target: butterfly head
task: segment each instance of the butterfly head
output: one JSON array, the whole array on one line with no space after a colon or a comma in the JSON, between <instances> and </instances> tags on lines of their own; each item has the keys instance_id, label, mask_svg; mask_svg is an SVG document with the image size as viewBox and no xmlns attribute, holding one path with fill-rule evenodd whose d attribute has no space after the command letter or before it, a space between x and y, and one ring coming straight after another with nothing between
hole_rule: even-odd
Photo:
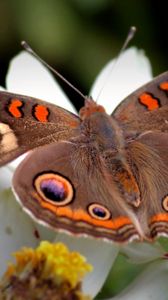
<instances>
[{"instance_id":1,"label":"butterfly head","mask_svg":"<svg viewBox=\"0 0 168 300\"><path fill-rule=\"evenodd\" d=\"M83 120L90 116L92 114L96 112L104 113L105 111L104 107L100 105L97 104L92 98L93 97L86 97L85 102L85 103L84 107L81 108L79 114L81 119Z\"/></svg>"}]
</instances>

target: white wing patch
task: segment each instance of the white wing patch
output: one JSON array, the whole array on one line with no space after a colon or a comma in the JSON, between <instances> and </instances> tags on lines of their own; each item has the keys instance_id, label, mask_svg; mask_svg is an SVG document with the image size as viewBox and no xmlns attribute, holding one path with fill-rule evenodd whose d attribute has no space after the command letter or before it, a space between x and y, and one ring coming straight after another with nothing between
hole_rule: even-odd
<instances>
[{"instance_id":1,"label":"white wing patch","mask_svg":"<svg viewBox=\"0 0 168 300\"><path fill-rule=\"evenodd\" d=\"M10 127L10 126L4 123L0 123L0 136L1 134L0 148L1 152L8 152L17 148L18 146L17 138L16 137L13 131Z\"/></svg>"}]
</instances>

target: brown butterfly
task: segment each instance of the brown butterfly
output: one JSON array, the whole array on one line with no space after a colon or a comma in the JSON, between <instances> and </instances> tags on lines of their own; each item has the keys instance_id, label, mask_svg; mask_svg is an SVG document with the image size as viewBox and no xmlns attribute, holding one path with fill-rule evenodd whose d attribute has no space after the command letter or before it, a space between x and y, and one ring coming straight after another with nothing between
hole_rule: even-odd
<instances>
[{"instance_id":1,"label":"brown butterfly","mask_svg":"<svg viewBox=\"0 0 168 300\"><path fill-rule=\"evenodd\" d=\"M168 235L168 71L145 85L129 96L118 106L111 116L106 113L104 108L93 101L90 97L86 97L84 106L79 113L79 117L57 106L29 97L4 92L0 92L0 164L3 165L29 150L33 149L16 170L13 181L13 189L19 201L28 213L39 222L56 230L67 231L76 235L86 235L121 243L135 239L151 241L159 235Z\"/></svg>"}]
</instances>

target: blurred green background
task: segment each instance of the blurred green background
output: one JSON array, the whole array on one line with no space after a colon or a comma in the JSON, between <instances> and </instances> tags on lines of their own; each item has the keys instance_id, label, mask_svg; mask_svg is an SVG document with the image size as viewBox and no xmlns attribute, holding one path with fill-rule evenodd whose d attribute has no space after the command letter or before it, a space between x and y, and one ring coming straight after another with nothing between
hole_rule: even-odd
<instances>
[{"instance_id":1,"label":"blurred green background","mask_svg":"<svg viewBox=\"0 0 168 300\"><path fill-rule=\"evenodd\" d=\"M135 45L144 50L152 62L154 76L168 69L168 63L167 56L168 52L167 15L167 9L165 6L165 1L145 0L138 1L130 0L119 1L111 0L35 0L24 1L18 0L0 0L0 85L4 85L5 81L5 76L10 59L22 49L20 45L21 40L26 40L36 52L44 58L47 62L58 70L77 87L85 94L87 94L94 79L106 62L117 55L126 37L129 27L134 24L137 28L137 33L130 45ZM100 298L114 293L123 288L131 278L132 279L144 266L130 266L122 256L120 256L104 288ZM83 100L62 82L60 82L72 101L78 110L83 104Z\"/></svg>"},{"instance_id":2,"label":"blurred green background","mask_svg":"<svg viewBox=\"0 0 168 300\"><path fill-rule=\"evenodd\" d=\"M168 50L167 27L167 10L163 1L145 0L138 1L130 0L119 1L111 0L37 0L22 1L20 0L0 0L0 84L4 84L4 80L9 60L21 50L20 41L25 40L48 62L56 68L81 90L85 94L87 94L94 79L106 62L117 55L123 43L129 28L132 25L136 25L138 30L134 39L130 45L135 45L145 50L152 63L155 76L168 68L167 54ZM82 104L77 95L71 91L68 87L61 83L78 109Z\"/></svg>"}]
</instances>

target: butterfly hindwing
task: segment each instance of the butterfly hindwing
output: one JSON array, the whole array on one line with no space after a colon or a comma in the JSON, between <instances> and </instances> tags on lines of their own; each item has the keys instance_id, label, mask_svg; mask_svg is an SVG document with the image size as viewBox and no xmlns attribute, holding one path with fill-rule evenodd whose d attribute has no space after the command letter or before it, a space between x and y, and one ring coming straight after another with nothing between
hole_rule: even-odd
<instances>
[{"instance_id":1,"label":"butterfly hindwing","mask_svg":"<svg viewBox=\"0 0 168 300\"><path fill-rule=\"evenodd\" d=\"M135 175L140 189L141 199L141 204L136 211L136 214L143 229L147 236L152 239L160 235L168 235L168 133L152 132L148 132L140 136L134 141L133 141L128 144L128 149Z\"/></svg>"},{"instance_id":2,"label":"butterfly hindwing","mask_svg":"<svg viewBox=\"0 0 168 300\"><path fill-rule=\"evenodd\" d=\"M99 155L93 160L88 148L84 148L84 146L67 142L58 142L58 143L36 149L21 164L15 172L13 184L16 195L26 211L37 220L45 225L53 228L56 230L63 230L78 235L87 235L112 241L123 242L134 239L139 239L139 235L131 219L127 208L124 204L117 190L113 181L107 181L106 176L102 168ZM97 168L94 167L96 162Z\"/></svg>"}]
</instances>

